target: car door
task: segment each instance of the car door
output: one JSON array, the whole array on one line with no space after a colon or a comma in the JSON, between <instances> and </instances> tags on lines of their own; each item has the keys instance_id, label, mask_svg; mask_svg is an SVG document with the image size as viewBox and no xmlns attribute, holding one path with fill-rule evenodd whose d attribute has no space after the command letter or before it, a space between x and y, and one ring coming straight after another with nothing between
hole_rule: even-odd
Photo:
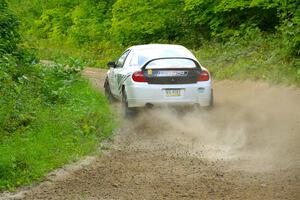
<instances>
[{"instance_id":1,"label":"car door","mask_svg":"<svg viewBox=\"0 0 300 200\"><path fill-rule=\"evenodd\" d=\"M112 92L114 96L120 97L121 96L120 91L121 78L124 70L124 65L128 56L130 52L130 50L128 50L124 52L117 61L116 63L116 67L112 70L111 81L112 82L111 91Z\"/></svg>"}]
</instances>

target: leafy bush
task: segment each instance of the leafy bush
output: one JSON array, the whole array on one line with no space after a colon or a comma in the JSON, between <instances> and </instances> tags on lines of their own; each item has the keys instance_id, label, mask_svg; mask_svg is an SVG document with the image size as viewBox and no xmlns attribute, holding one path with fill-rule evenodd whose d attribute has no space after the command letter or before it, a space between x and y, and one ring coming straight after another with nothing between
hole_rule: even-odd
<instances>
[{"instance_id":1,"label":"leafy bush","mask_svg":"<svg viewBox=\"0 0 300 200\"><path fill-rule=\"evenodd\" d=\"M110 136L114 125L114 120L105 97L97 91L91 90L91 87L85 80L77 79L78 80L65 90L63 94L68 94L69 97L64 103L48 105L40 104L33 102L32 99L26 99L32 101L21 104L32 110L25 112L29 113L34 110L34 117L26 127L21 130L19 128L19 133L10 134L9 137L2 137L0 143L0 190L13 189L17 186L31 183L42 179L45 174L52 170L72 161L77 160L81 157L95 150L101 140Z\"/></svg>"},{"instance_id":2,"label":"leafy bush","mask_svg":"<svg viewBox=\"0 0 300 200\"><path fill-rule=\"evenodd\" d=\"M12 189L17 186L27 184L40 179L49 171L78 158L94 150L101 139L106 138L111 134L114 123L109 107L104 96L93 90L87 82L79 76L84 64L81 60L72 58L65 64L56 64L52 66L46 66L38 64L33 53L21 47L21 38L18 32L18 21L7 7L6 1L0 1L0 91L0 191L7 189Z\"/></svg>"},{"instance_id":3,"label":"leafy bush","mask_svg":"<svg viewBox=\"0 0 300 200\"><path fill-rule=\"evenodd\" d=\"M29 74L32 74L34 70L28 65L28 62L33 61L33 56L25 50L18 47L20 40L20 36L18 32L18 28L19 22L9 10L5 1L1 1L0 4L0 37L0 102L0 141L2 135L8 135L15 132L20 128L24 128L33 118L32 114L26 111L29 107L22 105L23 101L26 101L30 93L34 96L34 92L29 92L34 88L29 83Z\"/></svg>"},{"instance_id":4,"label":"leafy bush","mask_svg":"<svg viewBox=\"0 0 300 200\"><path fill-rule=\"evenodd\" d=\"M15 16L7 9L7 5L6 1L0 1L0 28L1 26L0 33L0 54L1 58L3 54L16 54L17 44L18 44L20 40L20 36L18 32L18 28L19 22Z\"/></svg>"},{"instance_id":5,"label":"leafy bush","mask_svg":"<svg viewBox=\"0 0 300 200\"><path fill-rule=\"evenodd\" d=\"M68 27L72 23L70 18L68 14L69 13L65 14L64 9L60 8L56 8L52 9L49 9L43 12L39 20L36 20L36 24L38 31L35 32L39 34L38 36L42 38L50 38L56 40L61 40L67 35Z\"/></svg>"},{"instance_id":6,"label":"leafy bush","mask_svg":"<svg viewBox=\"0 0 300 200\"><path fill-rule=\"evenodd\" d=\"M286 19L282 25L280 26L280 30L282 34L283 40L284 43L287 49L287 54L291 56L296 56L300 57L300 6L298 6L298 8L296 12L291 16L294 16L290 19Z\"/></svg>"},{"instance_id":7,"label":"leafy bush","mask_svg":"<svg viewBox=\"0 0 300 200\"><path fill-rule=\"evenodd\" d=\"M0 101L0 114L1 118L0 123L0 135L9 135L17 133L18 130L23 131L23 129L30 125L30 122L35 118L35 114L38 110L38 105L51 105L65 102L70 96L66 91L78 78L77 73L81 70L76 67L72 66L67 67L63 65L57 64L51 68L38 65L26 65L18 66L14 57L7 57L0 58L0 72L2 75L0 79L0 83L1 87L0 92L1 96ZM25 68L22 70L19 68Z\"/></svg>"}]
</instances>

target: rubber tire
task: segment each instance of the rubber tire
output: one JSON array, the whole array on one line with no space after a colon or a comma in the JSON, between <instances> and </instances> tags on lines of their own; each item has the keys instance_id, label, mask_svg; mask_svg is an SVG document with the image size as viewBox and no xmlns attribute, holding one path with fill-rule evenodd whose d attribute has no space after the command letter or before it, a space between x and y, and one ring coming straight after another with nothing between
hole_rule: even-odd
<instances>
[{"instance_id":1,"label":"rubber tire","mask_svg":"<svg viewBox=\"0 0 300 200\"><path fill-rule=\"evenodd\" d=\"M214 98L213 89L211 89L211 94L209 107L212 108L214 105Z\"/></svg>"},{"instance_id":2,"label":"rubber tire","mask_svg":"<svg viewBox=\"0 0 300 200\"><path fill-rule=\"evenodd\" d=\"M116 101L116 100L112 94L110 89L108 80L106 77L104 85L105 92L105 95L110 103L112 103Z\"/></svg>"},{"instance_id":3,"label":"rubber tire","mask_svg":"<svg viewBox=\"0 0 300 200\"><path fill-rule=\"evenodd\" d=\"M125 117L132 117L136 115L137 113L137 109L135 108L128 107L128 103L127 96L125 89L123 89L122 92L122 99L123 115Z\"/></svg>"},{"instance_id":4,"label":"rubber tire","mask_svg":"<svg viewBox=\"0 0 300 200\"><path fill-rule=\"evenodd\" d=\"M214 99L213 90L211 90L211 92L210 101L208 106L202 107L200 105L199 110L199 111L203 110L207 111L211 111L213 109L214 105Z\"/></svg>"}]
</instances>

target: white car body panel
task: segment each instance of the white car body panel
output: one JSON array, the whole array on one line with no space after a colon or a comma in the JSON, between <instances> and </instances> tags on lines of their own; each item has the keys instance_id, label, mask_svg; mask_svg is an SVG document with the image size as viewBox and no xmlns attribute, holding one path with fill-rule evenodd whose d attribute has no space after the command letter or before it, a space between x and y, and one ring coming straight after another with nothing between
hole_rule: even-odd
<instances>
[{"instance_id":1,"label":"white car body panel","mask_svg":"<svg viewBox=\"0 0 300 200\"><path fill-rule=\"evenodd\" d=\"M182 58L188 58L197 62L202 69L207 71L207 69L203 67L191 52L184 47L179 45L166 45L152 44L150 45L145 45L133 46L125 51L130 51L124 63L123 67L112 68L107 72L107 76L111 92L114 97L120 100L122 99L122 87L126 91L128 103L128 107L144 107L149 104L156 106L157 105L190 105L197 104L201 106L209 106L211 97L212 87L212 83L211 78L207 81L188 84L150 84L146 82L135 82L132 78L132 74L137 71L141 71L141 66L137 65L133 60L138 52L144 49L152 53L151 50L153 50L153 56L149 59L162 58L164 57L155 57L155 49L178 49ZM180 89L180 96L176 96L166 97L166 89Z\"/></svg>"}]
</instances>

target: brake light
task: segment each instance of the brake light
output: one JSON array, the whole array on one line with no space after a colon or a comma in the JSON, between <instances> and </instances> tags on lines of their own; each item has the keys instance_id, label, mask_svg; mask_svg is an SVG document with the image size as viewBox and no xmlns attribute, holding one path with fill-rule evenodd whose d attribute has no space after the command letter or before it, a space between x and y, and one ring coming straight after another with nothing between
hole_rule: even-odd
<instances>
[{"instance_id":1,"label":"brake light","mask_svg":"<svg viewBox=\"0 0 300 200\"><path fill-rule=\"evenodd\" d=\"M136 82L147 82L147 81L142 71L138 71L134 73L133 72L132 79Z\"/></svg>"},{"instance_id":2,"label":"brake light","mask_svg":"<svg viewBox=\"0 0 300 200\"><path fill-rule=\"evenodd\" d=\"M207 71L203 70L202 70L198 78L198 82L204 81L208 81L210 77L209 78L209 73Z\"/></svg>"}]
</instances>

